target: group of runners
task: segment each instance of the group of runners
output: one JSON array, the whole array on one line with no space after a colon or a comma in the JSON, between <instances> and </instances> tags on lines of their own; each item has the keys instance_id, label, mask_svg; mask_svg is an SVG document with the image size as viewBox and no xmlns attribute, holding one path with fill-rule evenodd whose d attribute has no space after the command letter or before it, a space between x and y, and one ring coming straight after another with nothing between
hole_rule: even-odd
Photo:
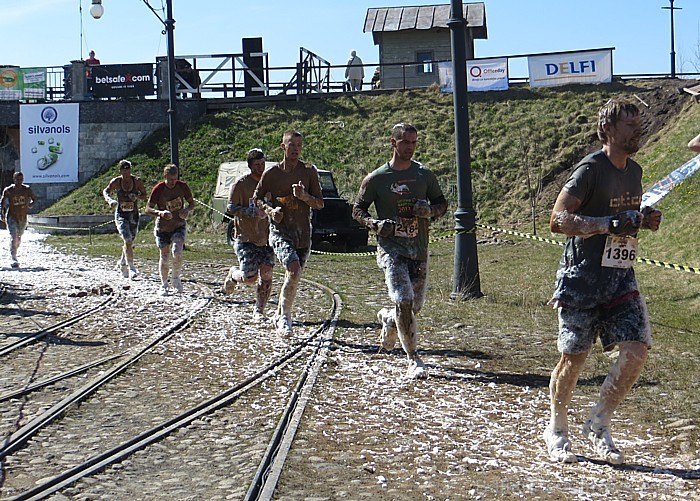
<instances>
[{"instance_id":1,"label":"group of runners","mask_svg":"<svg viewBox=\"0 0 700 501\"><path fill-rule=\"evenodd\" d=\"M568 408L585 361L598 339L606 352L616 347L620 351L581 430L603 459L612 464L624 463L624 454L616 447L610 434L611 418L640 375L652 343L648 314L632 268L637 252L637 235L640 229L658 230L661 220L661 211L642 206L642 169L630 156L638 150L642 132L640 111L632 101L614 97L599 109L597 132L603 148L580 161L557 197L550 218L551 231L568 237L556 276L556 288L550 304L558 311L559 325L558 348L562 356L550 376L551 413L543 437L551 460L570 464L577 461L569 436ZM353 209L353 217L377 234L377 263L384 273L390 302L376 314L381 325L379 352L393 350L398 339L408 359L408 377L423 378L428 374L418 354L418 328L416 316L426 301L429 259L428 248L429 223L445 215L448 205L434 173L414 159L419 133L412 124L399 123L390 130L391 159L363 179ZM316 167L300 160L304 137L296 130L285 131L281 144L283 160L265 170L265 153L256 147L246 154L250 172L235 181L230 191L226 213L234 219L236 264L230 268L222 286L229 294L240 284L255 286L254 316L258 320L268 320L266 309L272 286L272 271L276 258L286 269L277 307L270 319L281 336L290 336L293 328L292 306L311 247L311 210L323 209L324 203ZM186 233L186 220L195 203L188 185L178 179L178 167L169 164L164 170L164 180L156 185L147 198L143 183L130 172L131 164L125 160L119 163L121 175L111 180L102 195L115 210L115 221L124 242L119 268L125 277L135 277L132 242L138 228L137 201L147 200L145 212L156 217L155 235L160 254L161 293L182 292L182 254ZM14 186L5 190L2 200L3 216L19 237L34 195L17 173ZM19 238L11 243L12 263L16 263ZM700 135L688 145L700 149Z\"/></svg>"}]
</instances>

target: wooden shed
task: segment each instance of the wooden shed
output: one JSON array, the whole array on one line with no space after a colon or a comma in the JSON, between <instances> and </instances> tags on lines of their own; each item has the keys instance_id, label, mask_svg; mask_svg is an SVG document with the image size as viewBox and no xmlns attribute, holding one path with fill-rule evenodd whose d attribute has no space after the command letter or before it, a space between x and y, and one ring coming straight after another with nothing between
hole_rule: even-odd
<instances>
[{"instance_id":1,"label":"wooden shed","mask_svg":"<svg viewBox=\"0 0 700 501\"><path fill-rule=\"evenodd\" d=\"M428 86L440 81L436 61L451 61L451 36L448 24L450 17L450 5L428 5L424 6L378 8L368 8L363 32L372 32L374 43L379 46L379 59L381 70L380 80L382 88L411 88ZM467 22L466 50L467 58L474 58L474 39L487 39L486 13L484 2L463 4L465 18Z\"/></svg>"}]
</instances>

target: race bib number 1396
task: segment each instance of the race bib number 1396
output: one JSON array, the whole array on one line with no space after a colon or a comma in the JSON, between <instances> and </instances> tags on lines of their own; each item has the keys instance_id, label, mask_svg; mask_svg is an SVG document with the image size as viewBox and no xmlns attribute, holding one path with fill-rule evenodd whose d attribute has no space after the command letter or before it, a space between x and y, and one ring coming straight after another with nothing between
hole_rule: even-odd
<instances>
[{"instance_id":1,"label":"race bib number 1396","mask_svg":"<svg viewBox=\"0 0 700 501\"><path fill-rule=\"evenodd\" d=\"M603 267L622 268L628 268L632 266L638 255L638 239L633 237L615 236L611 235L607 237L602 259L601 263Z\"/></svg>"}]
</instances>

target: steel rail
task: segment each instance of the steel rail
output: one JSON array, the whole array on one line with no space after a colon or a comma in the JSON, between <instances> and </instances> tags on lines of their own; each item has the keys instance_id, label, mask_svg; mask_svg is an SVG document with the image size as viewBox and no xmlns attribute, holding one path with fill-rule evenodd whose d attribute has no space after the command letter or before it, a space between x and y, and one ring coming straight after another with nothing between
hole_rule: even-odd
<instances>
[{"instance_id":1,"label":"steel rail","mask_svg":"<svg viewBox=\"0 0 700 501\"><path fill-rule=\"evenodd\" d=\"M321 284L307 280L303 280L322 289L329 294L333 301L330 319L320 328L315 349L302 373L268 446L244 500L271 500L280 477L285 461L294 439L320 370L325 364L329 348L338 319L342 310L342 300L336 292Z\"/></svg>"},{"instance_id":2,"label":"steel rail","mask_svg":"<svg viewBox=\"0 0 700 501\"><path fill-rule=\"evenodd\" d=\"M82 373L92 368L125 355L123 353L120 353L102 358L48 378L29 385L21 389L0 394L0 402L26 395L38 389L40 389L62 380Z\"/></svg>"},{"instance_id":3,"label":"steel rail","mask_svg":"<svg viewBox=\"0 0 700 501\"><path fill-rule=\"evenodd\" d=\"M229 405L248 392L256 388L265 381L302 356L306 347L311 346L315 340L318 345L312 354L303 371L300 382L286 406L284 415L290 415L292 419L283 419L286 423L294 422L298 425L299 414L308 399L309 393L319 369L325 361L325 357L319 357L319 346L325 354L342 305L340 297L328 288L310 281L304 280L330 292L332 302L330 320L327 320L305 339L297 343L285 354L245 380L230 389L199 404L170 419L111 449L95 456L80 464L11 499L15 501L34 500L43 499L85 477L102 470L107 466L120 460L160 440L174 431L184 427L203 416ZM284 441L294 437L289 432L280 434L276 429L273 438L273 443L278 434ZM273 460L282 461L285 454L265 454ZM291 430L293 426L286 426L285 429ZM263 460L268 464L272 462Z\"/></svg>"},{"instance_id":4,"label":"steel rail","mask_svg":"<svg viewBox=\"0 0 700 501\"><path fill-rule=\"evenodd\" d=\"M6 439L0 451L0 461L20 448L34 435L64 412L68 407L81 401L96 390L120 374L159 344L167 340L173 335L187 327L199 313L201 313L212 300L211 296L201 300L185 315L181 317L168 328L152 337L150 341L138 347L130 349L127 353L133 353L127 359L116 365L108 371L75 391L19 429Z\"/></svg>"},{"instance_id":5,"label":"steel rail","mask_svg":"<svg viewBox=\"0 0 700 501\"><path fill-rule=\"evenodd\" d=\"M31 343L35 342L49 334L54 333L69 326L74 324L87 317L99 310L103 309L108 304L116 300L116 295L112 292L107 299L98 305L46 328L44 328L24 338L0 347L0 356L6 355L13 351Z\"/></svg>"}]
</instances>

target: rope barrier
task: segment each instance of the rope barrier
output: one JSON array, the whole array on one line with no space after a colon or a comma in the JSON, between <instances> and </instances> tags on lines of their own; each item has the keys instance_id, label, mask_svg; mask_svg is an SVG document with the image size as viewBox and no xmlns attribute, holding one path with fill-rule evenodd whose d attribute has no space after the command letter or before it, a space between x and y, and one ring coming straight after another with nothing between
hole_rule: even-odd
<instances>
[{"instance_id":1,"label":"rope barrier","mask_svg":"<svg viewBox=\"0 0 700 501\"><path fill-rule=\"evenodd\" d=\"M476 233L476 227L493 231L536 241L553 244L560 246L564 246L565 242L559 240L540 237L527 233L520 232L477 223L473 228L465 230L455 231L430 239L430 243L433 243L451 238L457 235ZM697 268L685 265L670 263L662 261L639 257L636 261L640 263L654 265L654 266L697 274L700 274L700 268ZM311 253L315 254L326 255L363 256L371 256L376 255L376 251L366 252L335 252L321 251L312 249ZM214 208L210 205L195 198L194 200L198 203L217 213L227 219L232 220L231 217Z\"/></svg>"}]
</instances>

